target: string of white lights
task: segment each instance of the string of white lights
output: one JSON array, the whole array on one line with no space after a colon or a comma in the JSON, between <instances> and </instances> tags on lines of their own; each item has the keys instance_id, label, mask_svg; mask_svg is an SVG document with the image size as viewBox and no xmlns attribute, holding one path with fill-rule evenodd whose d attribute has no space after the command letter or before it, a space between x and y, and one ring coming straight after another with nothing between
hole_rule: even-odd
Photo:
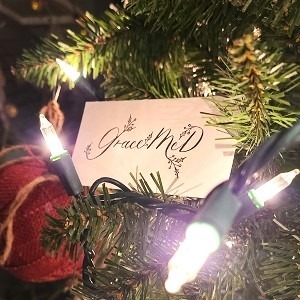
<instances>
[{"instance_id":1,"label":"string of white lights","mask_svg":"<svg viewBox=\"0 0 300 300\"><path fill-rule=\"evenodd\" d=\"M244 188L248 179L270 159L274 154L278 153L281 149L289 146L300 140L300 122L296 125L273 136L260 146L252 156L244 163L239 168L229 179L212 190L206 198L204 204L199 211L189 211L194 215L187 228L185 238L169 262L168 266L169 272L165 285L166 290L171 293L177 293L185 283L193 281L210 254L217 250L221 244L223 237L230 229L235 218L242 207L242 203L238 197L239 192ZM40 115L41 130L51 153L50 159L69 194L81 199L83 189L70 156L61 144L51 123L42 115ZM259 208L263 207L266 201L288 186L299 173L298 168L289 172L280 174L268 182L256 189L253 189L248 192L249 198ZM148 208L159 209L167 212L168 205L175 210L183 210L183 207L176 206L172 203L165 203L159 204L156 199L147 197L147 201L140 201L141 205L151 204ZM138 202L142 195L136 194L127 195L127 199ZM92 257L86 257L85 260L86 265L91 265L90 261ZM93 186L94 188L102 180L97 180ZM124 191L128 193L130 190L126 187ZM90 253L88 250L84 253Z\"/></svg>"}]
</instances>

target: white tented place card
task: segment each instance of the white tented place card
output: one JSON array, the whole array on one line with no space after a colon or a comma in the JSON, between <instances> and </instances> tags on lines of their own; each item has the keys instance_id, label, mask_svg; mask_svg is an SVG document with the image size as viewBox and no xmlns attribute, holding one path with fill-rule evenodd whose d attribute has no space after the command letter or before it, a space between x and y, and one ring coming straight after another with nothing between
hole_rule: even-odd
<instances>
[{"instance_id":1,"label":"white tented place card","mask_svg":"<svg viewBox=\"0 0 300 300\"><path fill-rule=\"evenodd\" d=\"M120 101L87 102L85 108L78 136L73 155L73 161L83 185L90 186L97 179L101 177L111 177L127 185L134 182L130 176L130 172L136 175L141 173L153 189L157 191L149 173L159 172L166 192L170 194L195 197L205 197L218 184L228 179L232 165L234 150L230 140L224 139L229 136L214 127L206 126L207 117L204 113L215 113L214 106L204 98L189 98L187 99L164 99Z\"/></svg>"}]
</instances>

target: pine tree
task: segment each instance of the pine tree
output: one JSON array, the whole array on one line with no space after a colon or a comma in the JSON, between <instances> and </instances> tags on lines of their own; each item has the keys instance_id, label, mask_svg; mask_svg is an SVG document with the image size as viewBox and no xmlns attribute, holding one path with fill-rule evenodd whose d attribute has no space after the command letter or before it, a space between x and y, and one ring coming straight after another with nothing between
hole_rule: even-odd
<instances>
[{"instance_id":1,"label":"pine tree","mask_svg":"<svg viewBox=\"0 0 300 300\"><path fill-rule=\"evenodd\" d=\"M244 160L268 137L276 131L292 126L300 114L294 98L299 82L299 34L300 18L299 1L229 0L219 1L147 0L131 0L122 8L108 11L103 18L97 19L88 13L79 20L78 32L67 31L65 39L45 38L35 49L25 50L16 67L16 74L37 85L54 88L57 84L68 80L59 68L55 59L63 59L79 70L84 77L91 75L95 78L101 74L105 76L104 88L108 99L137 99L205 96L217 105L220 115L210 117L209 123L229 132L236 141L239 151L237 161ZM169 295L162 286L167 272L166 263L182 240L189 218L183 218L180 214L172 216L130 202L128 194L110 195L104 186L102 199L88 196L79 202L75 200L64 210L58 210L60 218L49 218L49 226L44 230L43 243L46 248L56 250L64 245L73 252L77 244L85 244L87 248L96 251L97 268L89 267L86 276L94 282L93 287L82 283L73 289L74 293L88 299L295 299L299 296L299 237L299 220L300 212L296 193L292 190L284 196L290 198L277 207L269 207L236 222L226 239L234 243L232 248L223 245L203 268L194 282L186 285L179 295ZM191 210L201 209L202 200L186 199L165 195L161 178L153 176L161 194L155 194L149 189L146 180L136 181L136 191L145 197L156 199L162 203L173 202L190 206ZM279 159L275 163L276 171L287 168L287 163ZM291 164L295 164L297 149L289 153L283 153L283 157L292 157ZM270 179L275 171L268 167L264 175ZM286 228L274 223L274 215ZM174 237L171 242L167 237L167 229ZM215 95L224 97L221 103Z\"/></svg>"}]
</instances>

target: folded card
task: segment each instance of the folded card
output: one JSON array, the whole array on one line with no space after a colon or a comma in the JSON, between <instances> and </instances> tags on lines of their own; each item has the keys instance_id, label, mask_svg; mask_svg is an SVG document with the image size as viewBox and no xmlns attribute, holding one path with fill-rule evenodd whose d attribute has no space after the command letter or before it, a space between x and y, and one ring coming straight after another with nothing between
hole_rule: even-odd
<instances>
[{"instance_id":1,"label":"folded card","mask_svg":"<svg viewBox=\"0 0 300 300\"><path fill-rule=\"evenodd\" d=\"M226 139L229 135L212 126L206 126L207 114L217 112L213 104L203 98L188 98L186 99L164 99L120 101L87 102L85 108L77 140L73 154L73 160L83 185L89 186L97 179L101 177L111 177L120 181L126 185L135 183L130 176L131 171L138 179L141 173L153 190L157 191L156 187L149 174L160 172L166 193L184 196L204 197L218 184L228 179L233 161L234 148L230 139Z\"/></svg>"}]
</instances>

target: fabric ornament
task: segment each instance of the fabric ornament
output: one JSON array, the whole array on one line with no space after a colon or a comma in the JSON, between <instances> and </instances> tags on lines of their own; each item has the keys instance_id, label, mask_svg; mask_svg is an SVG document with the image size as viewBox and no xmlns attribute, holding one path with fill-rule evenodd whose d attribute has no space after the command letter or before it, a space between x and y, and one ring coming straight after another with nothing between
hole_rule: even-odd
<instances>
[{"instance_id":1,"label":"fabric ornament","mask_svg":"<svg viewBox=\"0 0 300 300\"><path fill-rule=\"evenodd\" d=\"M12 274L16 277L25 281L36 282L47 282L66 278L72 276L74 272L80 270L82 262L82 256L74 262L66 255L58 254L58 256L53 256L42 248L40 238L41 229L46 225L45 214L56 216L56 207L64 207L70 203L70 198L56 175L49 173L47 166L47 160L43 151L40 147L34 146L23 145L6 149L0 152L0 266Z\"/></svg>"}]
</instances>

